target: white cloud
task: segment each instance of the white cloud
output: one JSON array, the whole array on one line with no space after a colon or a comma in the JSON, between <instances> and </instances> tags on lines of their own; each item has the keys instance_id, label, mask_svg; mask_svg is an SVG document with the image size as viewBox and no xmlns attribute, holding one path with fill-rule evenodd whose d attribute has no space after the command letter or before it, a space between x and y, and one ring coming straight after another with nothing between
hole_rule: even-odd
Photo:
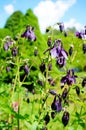
<instances>
[{"instance_id":1,"label":"white cloud","mask_svg":"<svg viewBox=\"0 0 86 130\"><path fill-rule=\"evenodd\" d=\"M74 27L79 31L83 29L83 25L82 25L75 20L74 18L71 18L69 21L64 23L65 27L65 28L69 27L71 27L69 28Z\"/></svg>"},{"instance_id":2,"label":"white cloud","mask_svg":"<svg viewBox=\"0 0 86 130\"><path fill-rule=\"evenodd\" d=\"M44 32L46 27L50 25L52 25L56 23L61 20L61 19L69 8L74 4L75 4L76 0L58 0L55 2L54 2L51 0L43 0L37 5L38 6L34 8L34 12L36 16L37 16L39 20L39 24L42 32Z\"/></svg>"},{"instance_id":3,"label":"white cloud","mask_svg":"<svg viewBox=\"0 0 86 130\"><path fill-rule=\"evenodd\" d=\"M11 4L6 5L4 6L4 10L5 10L7 14L12 14L14 11L14 6Z\"/></svg>"}]
</instances>

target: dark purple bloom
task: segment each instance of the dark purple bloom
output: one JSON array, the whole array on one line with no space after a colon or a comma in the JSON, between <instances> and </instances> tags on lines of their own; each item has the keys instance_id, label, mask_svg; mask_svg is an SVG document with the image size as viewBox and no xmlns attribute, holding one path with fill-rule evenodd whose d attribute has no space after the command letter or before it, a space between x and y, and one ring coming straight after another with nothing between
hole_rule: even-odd
<instances>
[{"instance_id":1,"label":"dark purple bloom","mask_svg":"<svg viewBox=\"0 0 86 130\"><path fill-rule=\"evenodd\" d=\"M79 95L80 95L80 89L77 85L76 87L76 94Z\"/></svg>"},{"instance_id":2,"label":"dark purple bloom","mask_svg":"<svg viewBox=\"0 0 86 130\"><path fill-rule=\"evenodd\" d=\"M76 76L74 74L74 70L73 69L68 71L66 76L62 77L61 82L63 84L68 83L66 84L71 85L76 82Z\"/></svg>"},{"instance_id":3,"label":"dark purple bloom","mask_svg":"<svg viewBox=\"0 0 86 130\"><path fill-rule=\"evenodd\" d=\"M44 118L45 122L45 124L48 124L50 120L50 117L48 113L47 114Z\"/></svg>"},{"instance_id":4,"label":"dark purple bloom","mask_svg":"<svg viewBox=\"0 0 86 130\"><path fill-rule=\"evenodd\" d=\"M62 94L62 98L65 99L67 96L68 92L67 88L65 88Z\"/></svg>"},{"instance_id":5,"label":"dark purple bloom","mask_svg":"<svg viewBox=\"0 0 86 130\"><path fill-rule=\"evenodd\" d=\"M59 67L63 67L66 63L66 58L65 60L64 56L60 56L57 58L57 62L56 62L58 66L59 64Z\"/></svg>"},{"instance_id":6,"label":"dark purple bloom","mask_svg":"<svg viewBox=\"0 0 86 130\"><path fill-rule=\"evenodd\" d=\"M44 62L42 62L40 66L40 71L43 73L45 71L46 67Z\"/></svg>"},{"instance_id":7,"label":"dark purple bloom","mask_svg":"<svg viewBox=\"0 0 86 130\"><path fill-rule=\"evenodd\" d=\"M82 82L82 87L86 87L86 78L84 78Z\"/></svg>"},{"instance_id":8,"label":"dark purple bloom","mask_svg":"<svg viewBox=\"0 0 86 130\"><path fill-rule=\"evenodd\" d=\"M62 122L65 127L68 123L69 121L69 112L66 112L66 110L63 114L62 118Z\"/></svg>"},{"instance_id":9,"label":"dark purple bloom","mask_svg":"<svg viewBox=\"0 0 86 130\"><path fill-rule=\"evenodd\" d=\"M27 26L26 29L26 31L20 36L23 37L24 37L32 41L36 41L36 37L34 33L33 28L31 26Z\"/></svg>"},{"instance_id":10,"label":"dark purple bloom","mask_svg":"<svg viewBox=\"0 0 86 130\"><path fill-rule=\"evenodd\" d=\"M64 30L64 24L62 22L59 26L60 32L63 32Z\"/></svg>"},{"instance_id":11,"label":"dark purple bloom","mask_svg":"<svg viewBox=\"0 0 86 130\"><path fill-rule=\"evenodd\" d=\"M73 47L72 45L69 49L69 55L71 56L73 52Z\"/></svg>"},{"instance_id":12,"label":"dark purple bloom","mask_svg":"<svg viewBox=\"0 0 86 130\"><path fill-rule=\"evenodd\" d=\"M24 71L26 75L28 75L30 71L28 67L28 65L24 65Z\"/></svg>"},{"instance_id":13,"label":"dark purple bloom","mask_svg":"<svg viewBox=\"0 0 86 130\"><path fill-rule=\"evenodd\" d=\"M51 112L51 116L53 120L54 119L56 115L56 113L55 112Z\"/></svg>"},{"instance_id":14,"label":"dark purple bloom","mask_svg":"<svg viewBox=\"0 0 86 130\"><path fill-rule=\"evenodd\" d=\"M83 44L83 49L82 47L83 50L84 55L86 52L86 44Z\"/></svg>"},{"instance_id":15,"label":"dark purple bloom","mask_svg":"<svg viewBox=\"0 0 86 130\"><path fill-rule=\"evenodd\" d=\"M66 64L66 60L68 56L68 53L62 48L61 44L61 40L56 40L54 46L50 51L51 56L54 58L56 58L56 62L57 61L56 63L60 66L58 67L62 67Z\"/></svg>"},{"instance_id":16,"label":"dark purple bloom","mask_svg":"<svg viewBox=\"0 0 86 130\"><path fill-rule=\"evenodd\" d=\"M76 32L76 37L81 38L79 39L83 39L85 34L82 32Z\"/></svg>"},{"instance_id":17,"label":"dark purple bloom","mask_svg":"<svg viewBox=\"0 0 86 130\"><path fill-rule=\"evenodd\" d=\"M16 47L13 47L12 50L12 55L15 56L18 54L18 51Z\"/></svg>"},{"instance_id":18,"label":"dark purple bloom","mask_svg":"<svg viewBox=\"0 0 86 130\"><path fill-rule=\"evenodd\" d=\"M56 110L54 111L59 112L62 110L62 102L60 97L59 96L57 100L55 95L55 97L53 103L51 105L52 110Z\"/></svg>"}]
</instances>

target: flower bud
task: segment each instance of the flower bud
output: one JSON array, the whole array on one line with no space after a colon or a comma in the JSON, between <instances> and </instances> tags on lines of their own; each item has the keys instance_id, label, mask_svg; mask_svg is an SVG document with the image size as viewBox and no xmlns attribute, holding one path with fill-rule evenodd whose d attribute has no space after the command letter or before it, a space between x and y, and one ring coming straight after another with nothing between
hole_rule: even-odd
<instances>
[{"instance_id":1,"label":"flower bud","mask_svg":"<svg viewBox=\"0 0 86 130\"><path fill-rule=\"evenodd\" d=\"M80 91L80 89L77 85L76 87L76 93L79 97Z\"/></svg>"},{"instance_id":2,"label":"flower bud","mask_svg":"<svg viewBox=\"0 0 86 130\"><path fill-rule=\"evenodd\" d=\"M62 118L62 122L65 127L68 123L69 121L69 112L66 112L66 110L63 114Z\"/></svg>"}]
</instances>

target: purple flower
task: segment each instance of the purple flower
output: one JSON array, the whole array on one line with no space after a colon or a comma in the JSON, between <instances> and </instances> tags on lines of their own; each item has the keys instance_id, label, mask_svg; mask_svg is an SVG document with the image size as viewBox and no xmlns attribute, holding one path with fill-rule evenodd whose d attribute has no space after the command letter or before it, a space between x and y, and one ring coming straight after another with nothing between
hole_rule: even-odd
<instances>
[{"instance_id":1,"label":"purple flower","mask_svg":"<svg viewBox=\"0 0 86 130\"><path fill-rule=\"evenodd\" d=\"M20 36L23 37L24 37L32 41L36 41L36 37L34 33L33 28L31 26L27 26L26 29L26 31Z\"/></svg>"},{"instance_id":2,"label":"purple flower","mask_svg":"<svg viewBox=\"0 0 86 130\"><path fill-rule=\"evenodd\" d=\"M67 83L69 85L71 85L76 82L76 77L78 77L74 75L74 70L73 69L68 71L66 76L62 77L61 82L62 84L66 84Z\"/></svg>"},{"instance_id":3,"label":"purple flower","mask_svg":"<svg viewBox=\"0 0 86 130\"><path fill-rule=\"evenodd\" d=\"M76 34L76 38L77 36L79 39L83 39L85 34L82 32L76 32L75 36Z\"/></svg>"},{"instance_id":4,"label":"purple flower","mask_svg":"<svg viewBox=\"0 0 86 130\"><path fill-rule=\"evenodd\" d=\"M60 97L59 96L57 100L55 95L55 97L53 103L51 105L52 110L56 110L54 111L59 112L62 110L62 102Z\"/></svg>"}]
</instances>

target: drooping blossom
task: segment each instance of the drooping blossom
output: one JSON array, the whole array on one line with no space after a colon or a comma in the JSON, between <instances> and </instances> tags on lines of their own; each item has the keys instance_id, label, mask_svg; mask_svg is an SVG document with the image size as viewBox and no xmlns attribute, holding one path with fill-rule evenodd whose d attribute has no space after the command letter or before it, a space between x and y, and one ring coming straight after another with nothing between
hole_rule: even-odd
<instances>
[{"instance_id":1,"label":"drooping blossom","mask_svg":"<svg viewBox=\"0 0 86 130\"><path fill-rule=\"evenodd\" d=\"M13 43L14 45L14 42L10 39L9 41L8 38L3 47L6 52L10 47Z\"/></svg>"},{"instance_id":2,"label":"drooping blossom","mask_svg":"<svg viewBox=\"0 0 86 130\"><path fill-rule=\"evenodd\" d=\"M65 84L72 85L74 83L76 83L76 77L78 76L74 75L74 70L72 69L70 70L68 70L67 75L63 77L62 76L61 83L61 84Z\"/></svg>"},{"instance_id":3,"label":"drooping blossom","mask_svg":"<svg viewBox=\"0 0 86 130\"><path fill-rule=\"evenodd\" d=\"M59 96L57 100L56 97L57 96L55 96L53 101L51 105L52 110L56 110L54 111L59 112L62 110L62 101L60 97Z\"/></svg>"},{"instance_id":4,"label":"drooping blossom","mask_svg":"<svg viewBox=\"0 0 86 130\"><path fill-rule=\"evenodd\" d=\"M36 41L36 37L34 33L34 31L32 27L28 25L26 28L25 32L20 36L23 37L24 37L32 41Z\"/></svg>"},{"instance_id":5,"label":"drooping blossom","mask_svg":"<svg viewBox=\"0 0 86 130\"><path fill-rule=\"evenodd\" d=\"M76 34L76 38L77 37L80 39L84 39L85 33L83 32L76 32L75 36Z\"/></svg>"},{"instance_id":6,"label":"drooping blossom","mask_svg":"<svg viewBox=\"0 0 86 130\"><path fill-rule=\"evenodd\" d=\"M58 66L59 64L59 67L63 67L66 63L66 60L68 56L68 54L63 48L61 45L61 40L59 39L60 40L56 40L54 44L54 46L50 51L51 56L54 58L56 58L56 62Z\"/></svg>"}]
</instances>

